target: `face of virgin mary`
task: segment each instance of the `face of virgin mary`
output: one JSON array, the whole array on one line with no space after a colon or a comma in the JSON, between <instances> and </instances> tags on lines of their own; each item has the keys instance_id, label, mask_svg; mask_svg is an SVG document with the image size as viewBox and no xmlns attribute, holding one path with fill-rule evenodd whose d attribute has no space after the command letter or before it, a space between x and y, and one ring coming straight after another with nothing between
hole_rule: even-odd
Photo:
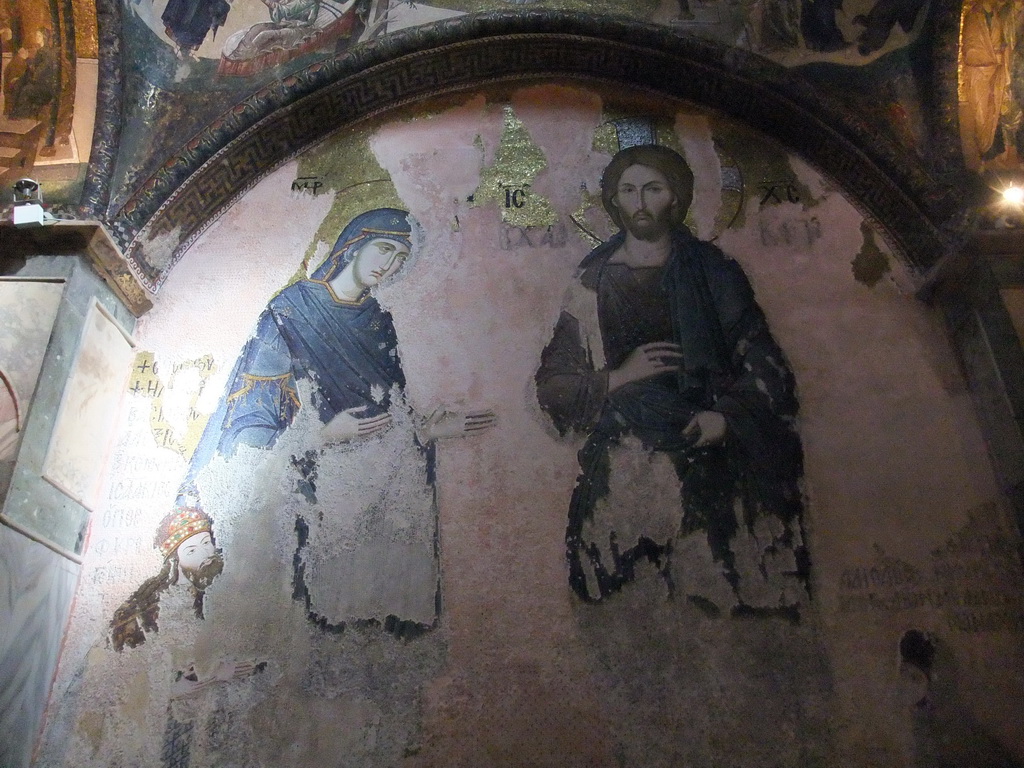
<instances>
[{"instance_id":1,"label":"face of virgin mary","mask_svg":"<svg viewBox=\"0 0 1024 768\"><path fill-rule=\"evenodd\" d=\"M381 283L400 269L410 254L409 247L400 241L379 237L368 240L360 247L351 261L352 275L355 282L363 288L371 288Z\"/></svg>"}]
</instances>

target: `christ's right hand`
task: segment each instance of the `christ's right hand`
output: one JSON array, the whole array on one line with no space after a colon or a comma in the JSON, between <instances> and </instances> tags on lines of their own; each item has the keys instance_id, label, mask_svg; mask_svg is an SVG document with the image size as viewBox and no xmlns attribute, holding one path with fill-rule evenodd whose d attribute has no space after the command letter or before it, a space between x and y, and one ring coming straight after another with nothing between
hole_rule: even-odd
<instances>
[{"instance_id":1,"label":"christ's right hand","mask_svg":"<svg viewBox=\"0 0 1024 768\"><path fill-rule=\"evenodd\" d=\"M653 342L639 346L633 350L619 367L609 372L608 389L609 393L629 383L641 380L665 373L678 371L682 363L682 349L678 344L667 342Z\"/></svg>"},{"instance_id":2,"label":"christ's right hand","mask_svg":"<svg viewBox=\"0 0 1024 768\"><path fill-rule=\"evenodd\" d=\"M321 435L325 445L340 442L347 442L368 437L388 429L392 423L392 416L386 412L372 416L362 417L356 414L366 411L371 406L357 406L343 411L335 415L322 429Z\"/></svg>"}]
</instances>

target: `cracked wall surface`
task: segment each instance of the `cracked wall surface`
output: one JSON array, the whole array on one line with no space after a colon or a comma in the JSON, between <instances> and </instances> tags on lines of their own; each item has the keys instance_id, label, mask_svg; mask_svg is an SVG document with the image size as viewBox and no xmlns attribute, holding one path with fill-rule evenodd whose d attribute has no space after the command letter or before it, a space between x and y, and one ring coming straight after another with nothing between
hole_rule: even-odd
<instances>
[{"instance_id":1,"label":"cracked wall surface","mask_svg":"<svg viewBox=\"0 0 1024 768\"><path fill-rule=\"evenodd\" d=\"M204 232L168 277L155 308L136 327L137 357L106 482L106 502L95 514L72 619L36 764L102 766L461 765L932 766L973 751L989 766L1020 764L1024 745L1015 713L1023 698L1019 544L998 493L966 389L937 314L914 298L905 263L830 180L763 137L690 107L631 103L628 96L579 87L542 85L454 97L342 131L263 179ZM697 411L726 412L726 438L706 449L685 443L679 402L614 396L606 380L615 343L580 344L576 365L593 375L596 416L560 422L543 389L560 328L632 334L633 325L609 323L608 295L586 266L630 270L644 296L632 302L637 318L700 354L673 312L649 309L682 289L648 268L626 266L601 200L601 178L614 153L644 129L687 161L695 181L687 235L672 253L705 254L711 309L727 331L732 370L710 384L709 401L676 384L704 369L681 363L656 377ZM763 487L763 456L778 457L778 487L799 489L784 505ZM760 455L742 426L751 411L766 431ZM187 543L210 548L198 570L187 572ZM361 249L382 241L387 252L370 257Z\"/></svg>"}]
</instances>

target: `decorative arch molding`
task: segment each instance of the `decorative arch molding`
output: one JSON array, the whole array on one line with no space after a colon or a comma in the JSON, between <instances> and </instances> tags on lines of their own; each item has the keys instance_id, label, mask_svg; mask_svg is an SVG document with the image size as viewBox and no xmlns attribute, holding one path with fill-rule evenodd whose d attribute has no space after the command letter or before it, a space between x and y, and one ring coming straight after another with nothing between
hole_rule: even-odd
<instances>
[{"instance_id":1,"label":"decorative arch molding","mask_svg":"<svg viewBox=\"0 0 1024 768\"><path fill-rule=\"evenodd\" d=\"M105 219L120 137L124 102L123 91L124 72L121 48L122 15L120 0L97 0L98 66L98 79L96 111L89 163L78 210L84 218Z\"/></svg>"},{"instance_id":2,"label":"decorative arch molding","mask_svg":"<svg viewBox=\"0 0 1024 768\"><path fill-rule=\"evenodd\" d=\"M881 225L893 245L922 278L956 247L964 219L963 190L967 184L961 162L952 162L938 180L917 156L884 135L837 99L815 88L807 79L754 54L706 40L679 35L667 28L593 15L544 11L468 15L393 34L316 64L252 95L209 126L129 197L120 210L107 212L106 221L121 239L134 270L146 286L155 292L184 249L239 195L295 154L347 124L425 99L501 83L554 79L626 87L657 97L693 103L737 120L780 142L836 181L865 214Z\"/></svg>"}]
</instances>

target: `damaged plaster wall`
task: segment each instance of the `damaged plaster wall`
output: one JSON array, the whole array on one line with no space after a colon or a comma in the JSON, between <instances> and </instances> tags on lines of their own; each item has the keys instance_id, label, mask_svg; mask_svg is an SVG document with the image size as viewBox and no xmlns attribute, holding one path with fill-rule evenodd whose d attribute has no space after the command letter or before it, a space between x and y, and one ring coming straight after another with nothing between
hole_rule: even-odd
<instances>
[{"instance_id":1,"label":"damaged plaster wall","mask_svg":"<svg viewBox=\"0 0 1024 768\"><path fill-rule=\"evenodd\" d=\"M106 506L94 515L82 580L36 764L45 766L362 765L854 766L955 764L959 754L987 754L983 766L1024 761L1017 711L1024 698L1019 544L1005 515L966 392L938 316L912 296L907 272L876 229L821 174L756 135L684 106L626 105L586 88L539 86L451 100L340 133L263 180L205 232L175 269L136 333L140 349L107 482ZM539 398L537 376L561 313L576 308L578 265L615 230L600 210L600 176L618 147L612 118L650 122L658 141L684 154L696 177L690 228L739 262L795 381L796 431L803 446L802 511L784 534L769 514L728 534L728 569L705 526L682 526L677 476L666 455L625 437L609 450L611 484L588 525L612 527L623 546L654 531L671 546L637 562L621 589L586 603L571 589L566 556L567 520L587 433L560 433ZM364 439L332 443L325 430L326 377L314 371L278 391L298 406L268 446L239 443L201 460L204 426L218 421L218 406L249 396L273 377L252 366L242 395L235 364L266 310L315 275L351 220L379 208L409 211L418 224L389 243L411 242L410 257L369 294L393 320L372 316L382 334L392 322L401 377L371 395L387 408L384 427ZM116 610L166 562L152 542L162 518L182 503L182 482L193 474L223 566L198 599L184 576L160 591L158 616L118 651L110 633ZM274 315L283 328L303 310L296 301Z\"/></svg>"}]
</instances>

